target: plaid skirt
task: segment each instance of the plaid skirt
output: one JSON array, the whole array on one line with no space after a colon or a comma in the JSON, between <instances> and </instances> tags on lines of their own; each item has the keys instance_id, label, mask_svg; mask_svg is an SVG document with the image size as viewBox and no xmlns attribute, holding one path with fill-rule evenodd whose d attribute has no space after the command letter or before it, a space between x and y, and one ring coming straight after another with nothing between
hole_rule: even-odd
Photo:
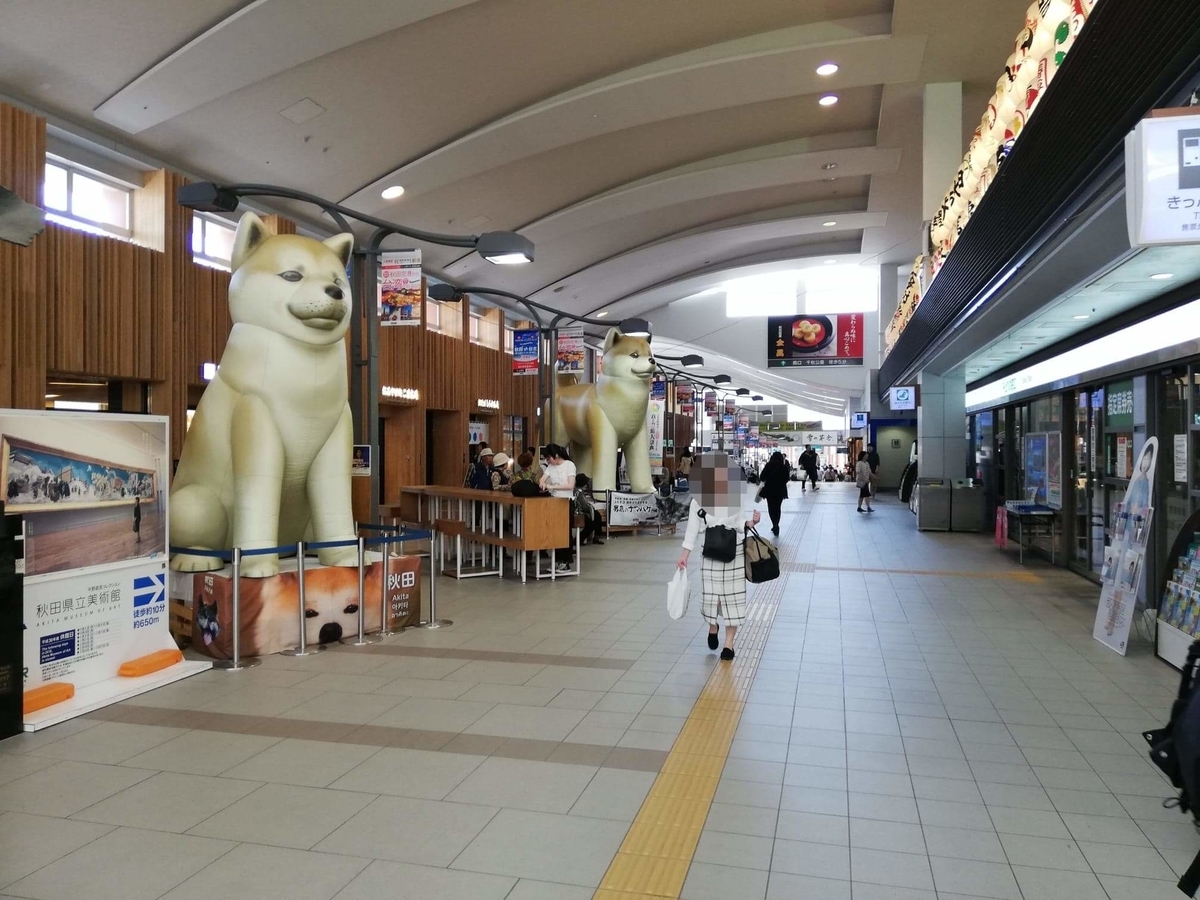
<instances>
[{"instance_id":1,"label":"plaid skirt","mask_svg":"<svg viewBox=\"0 0 1200 900\"><path fill-rule=\"evenodd\" d=\"M717 616L723 616L727 625L739 626L744 623L746 616L746 584L744 564L743 545L739 539L736 548L736 557L731 563L725 563L707 558L701 558L702 588L701 615L708 624L717 624Z\"/></svg>"}]
</instances>

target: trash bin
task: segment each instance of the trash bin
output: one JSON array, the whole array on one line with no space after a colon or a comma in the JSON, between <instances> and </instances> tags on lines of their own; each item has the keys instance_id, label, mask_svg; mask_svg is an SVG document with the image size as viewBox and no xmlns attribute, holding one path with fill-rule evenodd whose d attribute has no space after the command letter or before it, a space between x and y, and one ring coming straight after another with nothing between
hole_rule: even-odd
<instances>
[{"instance_id":1,"label":"trash bin","mask_svg":"<svg viewBox=\"0 0 1200 900\"><path fill-rule=\"evenodd\" d=\"M958 479L953 483L951 509L951 530L957 532L980 532L984 530L985 518L984 492L982 486L971 479Z\"/></svg>"},{"instance_id":2,"label":"trash bin","mask_svg":"<svg viewBox=\"0 0 1200 900\"><path fill-rule=\"evenodd\" d=\"M918 477L917 482L917 518L918 529L922 531L949 531L951 526L951 487L948 479Z\"/></svg>"}]
</instances>

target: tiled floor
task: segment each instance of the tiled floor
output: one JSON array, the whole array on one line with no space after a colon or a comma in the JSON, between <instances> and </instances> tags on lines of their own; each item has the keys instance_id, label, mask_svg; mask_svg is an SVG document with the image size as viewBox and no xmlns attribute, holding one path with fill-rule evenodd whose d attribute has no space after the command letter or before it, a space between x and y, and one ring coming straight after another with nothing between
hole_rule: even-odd
<instances>
[{"instance_id":1,"label":"tiled floor","mask_svg":"<svg viewBox=\"0 0 1200 900\"><path fill-rule=\"evenodd\" d=\"M457 623L438 632L411 631L365 649L340 648L309 658L272 657L241 673L210 672L65 725L0 743L0 896L61 900L250 897L455 900L585 900L600 886L714 670L698 614L671 623L662 600L679 539L628 536L584 551L585 576L552 584L441 581L439 612ZM886 497L872 516L856 515L850 486L834 485L789 502L784 528L785 578L772 589L774 617L682 888L682 898L909 900L1175 900L1174 882L1200 845L1187 818L1160 805L1170 789L1146 760L1139 730L1164 722L1177 676L1137 641L1123 659L1090 639L1097 590L1072 574L1038 565L1022 568L980 536L917 534L908 510Z\"/></svg>"}]
</instances>

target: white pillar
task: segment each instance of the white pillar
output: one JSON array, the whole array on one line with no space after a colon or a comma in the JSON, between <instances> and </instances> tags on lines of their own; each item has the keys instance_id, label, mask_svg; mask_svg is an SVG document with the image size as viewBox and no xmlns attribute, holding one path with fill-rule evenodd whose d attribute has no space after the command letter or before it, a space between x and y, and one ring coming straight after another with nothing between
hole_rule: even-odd
<instances>
[{"instance_id":1,"label":"white pillar","mask_svg":"<svg viewBox=\"0 0 1200 900\"><path fill-rule=\"evenodd\" d=\"M961 82L927 84L924 89L923 122L923 220L930 221L938 209L962 160L963 155L962 92Z\"/></svg>"},{"instance_id":2,"label":"white pillar","mask_svg":"<svg viewBox=\"0 0 1200 900\"><path fill-rule=\"evenodd\" d=\"M941 478L952 480L966 477L967 441L965 434L965 377L962 373L940 376L922 371L918 376L919 391L918 422L918 473L920 478Z\"/></svg>"}]
</instances>

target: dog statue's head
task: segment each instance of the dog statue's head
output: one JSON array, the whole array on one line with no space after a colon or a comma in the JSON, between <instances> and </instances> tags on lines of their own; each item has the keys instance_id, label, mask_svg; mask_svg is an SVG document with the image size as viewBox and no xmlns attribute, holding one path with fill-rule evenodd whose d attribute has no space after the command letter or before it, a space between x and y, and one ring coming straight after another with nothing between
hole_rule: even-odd
<instances>
[{"instance_id":1,"label":"dog statue's head","mask_svg":"<svg viewBox=\"0 0 1200 900\"><path fill-rule=\"evenodd\" d=\"M339 234L323 242L299 235L271 235L262 221L252 212L242 215L236 231L231 258L232 275L229 288L229 308L233 322L249 324L265 328L306 344L327 345L340 341L347 331L351 310L351 291L346 271L353 245L352 234Z\"/></svg>"},{"instance_id":2,"label":"dog statue's head","mask_svg":"<svg viewBox=\"0 0 1200 900\"><path fill-rule=\"evenodd\" d=\"M648 382L659 371L648 340L638 337L632 337L622 334L617 327L609 329L603 348L602 375L618 378L635 378Z\"/></svg>"}]
</instances>

